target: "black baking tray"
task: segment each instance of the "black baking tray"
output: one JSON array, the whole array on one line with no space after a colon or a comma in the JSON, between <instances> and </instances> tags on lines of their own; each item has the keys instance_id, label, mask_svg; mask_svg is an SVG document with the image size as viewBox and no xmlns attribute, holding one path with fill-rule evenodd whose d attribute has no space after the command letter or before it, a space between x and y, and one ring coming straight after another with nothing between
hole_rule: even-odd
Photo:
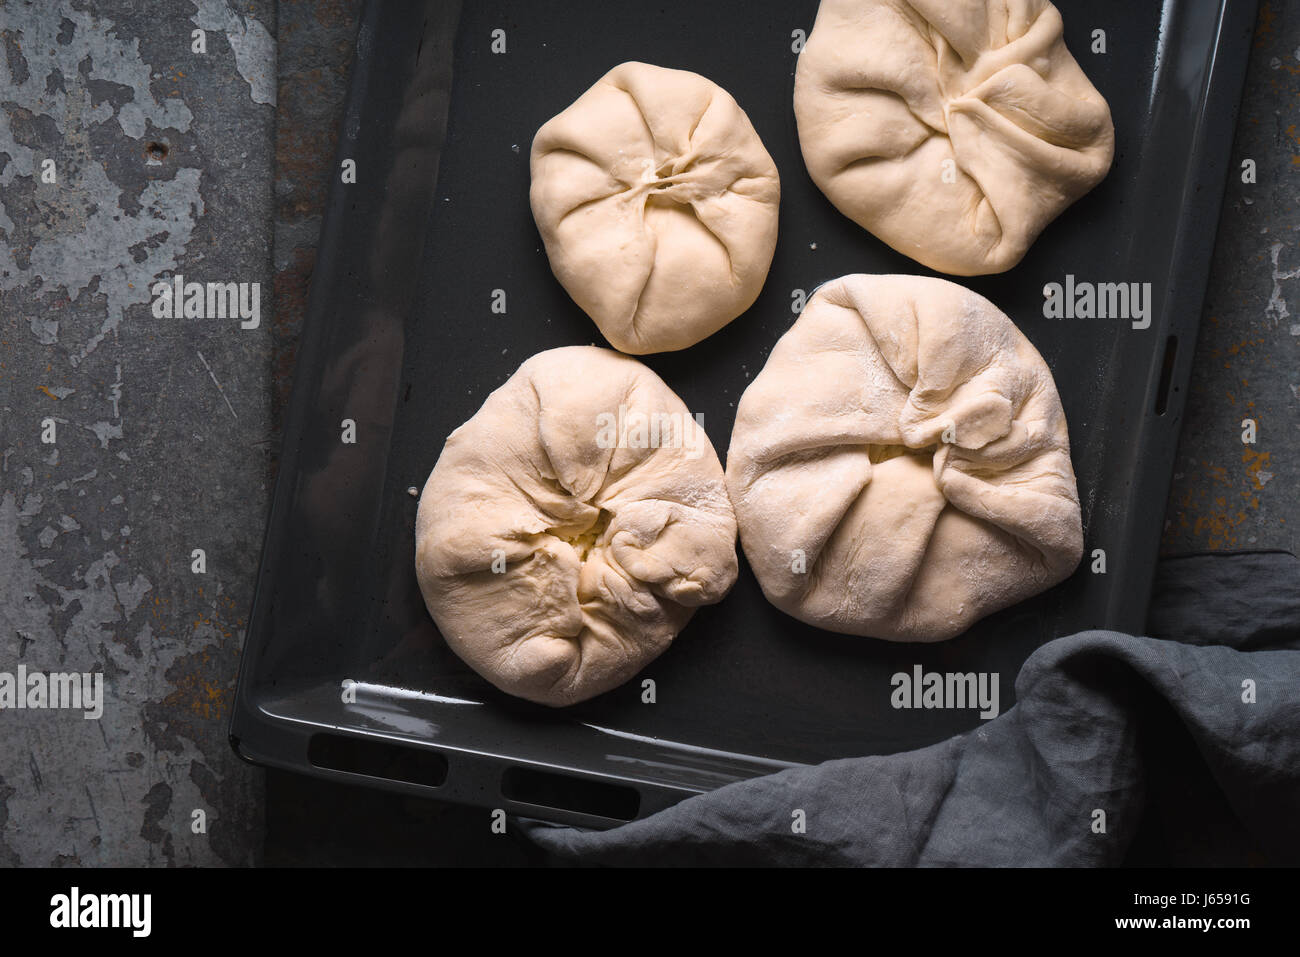
<instances>
[{"instance_id":1,"label":"black baking tray","mask_svg":"<svg viewBox=\"0 0 1300 957\"><path fill-rule=\"evenodd\" d=\"M1093 627L1142 631L1255 14L1251 0L1060 2L1069 47L1113 110L1118 151L1110 176L1047 228L1021 264L1005 275L960 280L1007 311L1052 367L1067 415L1083 510L1086 560L1068 581L935 646L897 644L820 632L768 605L746 565L725 602L699 611L671 648L635 681L579 706L558 712L503 695L467 668L443 643L422 603L413 568L415 498L449 434L529 356L544 349L603 340L552 276L528 207L528 153L535 130L613 66L631 58L705 74L737 97L778 165L782 180L780 239L766 287L750 311L690 350L645 359L688 404L724 456L739 396L793 318L794 292L850 272L932 274L843 218L810 182L800 156L792 109L795 31L812 29L817 0L677 0L635 5L596 1L369 3L363 14L336 168L355 160L356 183L335 182L328 202L230 731L236 752L257 763L596 828L646 815L697 792L794 765L922 747L980 724L975 710L893 710L890 675L921 665L926 671L998 673L1002 711L1014 702L1014 678L1031 651L1053 638ZM1152 282L1156 306L1149 329L1122 320L1044 319L1042 288L1069 275L1093 282ZM506 314L490 309L496 289L506 290ZM643 702L642 678L655 680L655 703ZM1105 574L1093 573L1093 549L1105 550ZM1106 53L1091 53L1095 30L1105 30ZM340 441L345 419L355 423L355 444Z\"/></svg>"}]
</instances>

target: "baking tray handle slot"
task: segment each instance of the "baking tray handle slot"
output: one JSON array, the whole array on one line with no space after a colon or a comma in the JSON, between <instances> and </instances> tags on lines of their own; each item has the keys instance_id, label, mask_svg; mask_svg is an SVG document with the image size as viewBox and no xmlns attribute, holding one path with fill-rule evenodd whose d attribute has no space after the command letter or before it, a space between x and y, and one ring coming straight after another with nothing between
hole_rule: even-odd
<instances>
[{"instance_id":1,"label":"baking tray handle slot","mask_svg":"<svg viewBox=\"0 0 1300 957\"><path fill-rule=\"evenodd\" d=\"M446 782L448 771L448 762L445 756L435 751L405 747L388 742L335 734L317 734L312 736L308 748L308 759L313 767L437 788Z\"/></svg>"},{"instance_id":2,"label":"baking tray handle slot","mask_svg":"<svg viewBox=\"0 0 1300 957\"><path fill-rule=\"evenodd\" d=\"M641 795L635 788L524 767L510 767L503 772L501 783L502 795L510 801L628 822L635 819L640 808Z\"/></svg>"}]
</instances>

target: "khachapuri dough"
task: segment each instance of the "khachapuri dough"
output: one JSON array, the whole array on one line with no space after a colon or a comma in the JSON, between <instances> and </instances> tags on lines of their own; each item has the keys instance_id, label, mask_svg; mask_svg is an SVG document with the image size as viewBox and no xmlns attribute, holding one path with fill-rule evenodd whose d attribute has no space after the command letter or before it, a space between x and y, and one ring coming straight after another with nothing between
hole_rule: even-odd
<instances>
[{"instance_id":1,"label":"khachapuri dough","mask_svg":"<svg viewBox=\"0 0 1300 957\"><path fill-rule=\"evenodd\" d=\"M749 308L764 284L776 244L780 187L777 170L744 111L725 90L699 74L630 61L614 68L536 134L531 151L531 207L555 276L616 349L636 355L684 349L712 334Z\"/></svg>"},{"instance_id":2,"label":"khachapuri dough","mask_svg":"<svg viewBox=\"0 0 1300 957\"><path fill-rule=\"evenodd\" d=\"M725 472L745 554L768 600L793 617L831 631L898 641L930 642L954 637L980 618L1063 581L1077 565L1083 551L1080 507L1062 406L1048 365L1010 319L984 298L947 280L897 275L850 275L819 288L740 399Z\"/></svg>"},{"instance_id":3,"label":"khachapuri dough","mask_svg":"<svg viewBox=\"0 0 1300 957\"><path fill-rule=\"evenodd\" d=\"M1113 160L1114 132L1109 107L1064 45L1061 14L1047 0L823 0L797 66L793 105L808 173L834 206L894 249L937 271L964 276L1004 272L1017 264L1046 225L1104 178Z\"/></svg>"},{"instance_id":4,"label":"khachapuri dough","mask_svg":"<svg viewBox=\"0 0 1300 957\"><path fill-rule=\"evenodd\" d=\"M427 607L449 646L473 669L503 691L547 706L569 705L608 691L633 676L668 647L698 607L725 597L737 577L736 523L719 460L701 425L672 390L643 363L607 349L577 345L543 352L530 358L447 440L420 497L416 521L416 573Z\"/></svg>"}]
</instances>

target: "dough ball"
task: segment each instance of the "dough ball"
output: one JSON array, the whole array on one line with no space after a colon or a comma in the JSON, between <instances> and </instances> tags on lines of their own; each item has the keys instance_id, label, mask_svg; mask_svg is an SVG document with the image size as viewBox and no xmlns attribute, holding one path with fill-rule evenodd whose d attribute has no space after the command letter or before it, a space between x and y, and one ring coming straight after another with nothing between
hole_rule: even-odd
<instances>
[{"instance_id":1,"label":"dough ball","mask_svg":"<svg viewBox=\"0 0 1300 957\"><path fill-rule=\"evenodd\" d=\"M1003 272L1016 265L1045 226L1104 177L1113 161L1114 131L1108 106L1064 45L1060 12L1046 0L822 0L813 28L797 64L794 106L803 156L812 179L840 211L898 251L935 270L963 276Z\"/></svg>"},{"instance_id":2,"label":"dough ball","mask_svg":"<svg viewBox=\"0 0 1300 957\"><path fill-rule=\"evenodd\" d=\"M712 334L750 307L764 284L776 243L780 188L777 170L743 110L725 90L698 74L629 61L613 69L569 107L540 128L531 148L531 207L555 275L613 346L631 355L685 349Z\"/></svg>"},{"instance_id":3,"label":"dough ball","mask_svg":"<svg viewBox=\"0 0 1300 957\"><path fill-rule=\"evenodd\" d=\"M852 275L829 282L817 291L740 400L725 472L745 553L766 596L778 609L827 630L899 641L936 641L956 636L980 618L1060 582L1076 567L1082 552L1081 517L1065 419L1051 373L1033 346L991 302L952 282L921 277Z\"/></svg>"},{"instance_id":4,"label":"dough ball","mask_svg":"<svg viewBox=\"0 0 1300 957\"><path fill-rule=\"evenodd\" d=\"M565 347L532 356L448 440L422 492L416 519L416 572L426 604L446 642L472 668L503 691L544 705L563 706L587 699L620 685L664 651L699 606L720 601L737 578L736 525L719 460L702 428L665 383L639 361L596 347Z\"/></svg>"}]
</instances>

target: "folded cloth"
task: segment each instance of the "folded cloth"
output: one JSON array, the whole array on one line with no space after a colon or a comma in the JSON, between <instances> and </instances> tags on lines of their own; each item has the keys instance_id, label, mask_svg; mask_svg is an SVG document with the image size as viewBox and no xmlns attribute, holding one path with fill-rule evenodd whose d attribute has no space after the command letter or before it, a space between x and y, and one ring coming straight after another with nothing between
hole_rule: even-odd
<instances>
[{"instance_id":1,"label":"folded cloth","mask_svg":"<svg viewBox=\"0 0 1300 957\"><path fill-rule=\"evenodd\" d=\"M741 782L696 796L645 819L600 833L521 820L521 828L533 843L565 861L596 865L863 866L1106 866L1124 863L1141 825L1165 814L1151 799L1217 811L1188 818L1199 842L1228 848L1232 863L1300 864L1300 560L1287 552L1194 555L1167 559L1159 565L1148 621L1149 638L1096 629L1048 642L1029 657L1016 680L1017 704L978 729L913 752L830 761ZM804 811L804 832L792 829L793 811Z\"/></svg>"}]
</instances>

